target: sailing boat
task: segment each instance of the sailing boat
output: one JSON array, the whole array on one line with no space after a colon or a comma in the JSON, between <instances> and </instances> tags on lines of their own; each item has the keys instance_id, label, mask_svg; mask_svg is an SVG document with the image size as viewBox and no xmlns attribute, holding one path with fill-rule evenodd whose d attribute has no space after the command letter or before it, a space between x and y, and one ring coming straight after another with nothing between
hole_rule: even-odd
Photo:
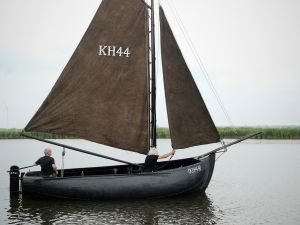
<instances>
[{"instance_id":1,"label":"sailing boat","mask_svg":"<svg viewBox=\"0 0 300 225\"><path fill-rule=\"evenodd\" d=\"M83 37L50 93L34 116L26 126L24 131L35 131L46 132L80 138L121 149L147 155L150 147L156 147L156 96L154 12L154 5L152 0L150 6L142 0L103 0ZM128 165L68 169L60 171L57 178L42 178L39 172L27 172L22 178L22 192L54 197L67 198L119 199L164 197L192 192L203 192L207 188L213 173L215 161L215 153L225 146L197 157L170 161L168 164L158 163L160 170L153 172L143 172L143 164L136 164L117 159L113 159ZM199 145L219 142L221 139L182 55L163 11L160 6L161 51L166 102L172 145L173 149L181 149ZM45 140L44 141L87 153L91 152ZM94 155L112 159L98 154L90 153ZM148 19L151 10L151 21Z\"/></svg>"}]
</instances>

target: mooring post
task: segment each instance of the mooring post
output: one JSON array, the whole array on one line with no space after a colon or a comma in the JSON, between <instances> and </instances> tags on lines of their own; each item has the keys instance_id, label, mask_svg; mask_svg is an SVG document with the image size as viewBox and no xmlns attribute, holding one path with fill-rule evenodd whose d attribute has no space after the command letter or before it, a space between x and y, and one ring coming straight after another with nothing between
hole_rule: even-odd
<instances>
[{"instance_id":1,"label":"mooring post","mask_svg":"<svg viewBox=\"0 0 300 225\"><path fill-rule=\"evenodd\" d=\"M19 194L20 190L19 178L20 170L19 172L19 167L15 165L11 166L9 171L10 179L10 191L11 195L15 195Z\"/></svg>"}]
</instances>

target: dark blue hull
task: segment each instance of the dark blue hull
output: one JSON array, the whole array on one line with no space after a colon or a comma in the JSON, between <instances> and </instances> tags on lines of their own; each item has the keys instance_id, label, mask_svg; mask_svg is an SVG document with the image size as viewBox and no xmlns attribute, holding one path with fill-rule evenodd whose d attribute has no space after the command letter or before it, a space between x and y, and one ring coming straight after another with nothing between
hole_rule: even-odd
<instances>
[{"instance_id":1,"label":"dark blue hull","mask_svg":"<svg viewBox=\"0 0 300 225\"><path fill-rule=\"evenodd\" d=\"M65 176L54 178L43 178L39 176L39 172L30 172L25 174L22 181L22 190L25 195L28 193L37 195L61 198L80 199L126 199L149 198L158 198L182 194L192 192L204 192L210 181L214 169L215 159L215 154L212 154L200 160L194 158L170 161L163 169L156 172L145 173L128 166L121 166L99 167L71 169L65 170ZM161 161L159 167L166 163Z\"/></svg>"}]
</instances>

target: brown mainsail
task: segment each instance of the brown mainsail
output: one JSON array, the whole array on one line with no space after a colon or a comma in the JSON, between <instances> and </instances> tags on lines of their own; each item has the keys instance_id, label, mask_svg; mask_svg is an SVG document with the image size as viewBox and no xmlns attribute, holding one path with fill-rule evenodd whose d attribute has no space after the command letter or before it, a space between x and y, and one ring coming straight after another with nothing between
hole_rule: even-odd
<instances>
[{"instance_id":1,"label":"brown mainsail","mask_svg":"<svg viewBox=\"0 0 300 225\"><path fill-rule=\"evenodd\" d=\"M219 135L203 100L199 91L187 66L170 27L168 23L162 8L160 8L161 47L163 71L165 91L167 109L172 145L173 148L178 149L204 144L218 142L220 139Z\"/></svg>"},{"instance_id":2,"label":"brown mainsail","mask_svg":"<svg viewBox=\"0 0 300 225\"><path fill-rule=\"evenodd\" d=\"M50 93L39 109L26 127L24 131L41 131L81 138L114 147L146 154L149 147L149 104L148 95L149 91L148 62L148 10L144 2L140 0L103 0L91 23L79 44Z\"/></svg>"}]
</instances>

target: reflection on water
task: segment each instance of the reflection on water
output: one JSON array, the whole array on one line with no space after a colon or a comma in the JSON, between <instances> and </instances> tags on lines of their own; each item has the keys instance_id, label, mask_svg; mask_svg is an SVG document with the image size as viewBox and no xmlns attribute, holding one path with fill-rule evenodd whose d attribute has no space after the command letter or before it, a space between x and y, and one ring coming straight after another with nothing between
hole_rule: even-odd
<instances>
[{"instance_id":1,"label":"reflection on water","mask_svg":"<svg viewBox=\"0 0 300 225\"><path fill-rule=\"evenodd\" d=\"M69 200L49 199L45 200L22 197L11 197L10 202L10 207L7 212L10 224L99 224L159 224L217 224L218 219L214 212L213 204L206 194L193 194L183 197L176 197L165 199L137 200L131 201L87 201Z\"/></svg>"}]
</instances>

